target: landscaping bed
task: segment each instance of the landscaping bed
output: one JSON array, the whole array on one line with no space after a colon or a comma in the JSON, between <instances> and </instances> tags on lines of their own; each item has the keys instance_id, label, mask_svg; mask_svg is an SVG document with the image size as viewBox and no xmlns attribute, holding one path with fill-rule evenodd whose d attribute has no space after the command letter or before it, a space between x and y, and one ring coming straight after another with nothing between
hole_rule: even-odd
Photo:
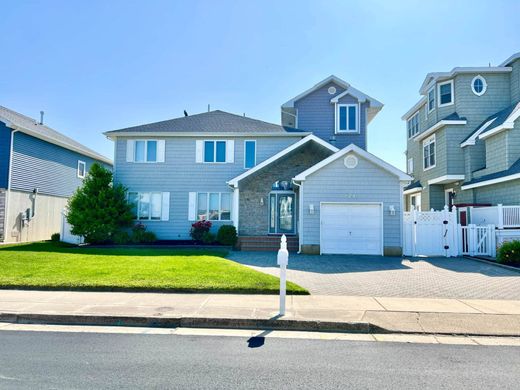
<instances>
[{"instance_id":1,"label":"landscaping bed","mask_svg":"<svg viewBox=\"0 0 520 390\"><path fill-rule=\"evenodd\" d=\"M256 271L225 258L228 252L223 249L179 249L155 247L131 248L94 248L70 246L58 243L42 242L36 243L0 246L0 288L75 290L118 291L177 292L216 293L279 294L279 278ZM308 294L307 290L288 281L286 290L290 294Z\"/></svg>"}]
</instances>

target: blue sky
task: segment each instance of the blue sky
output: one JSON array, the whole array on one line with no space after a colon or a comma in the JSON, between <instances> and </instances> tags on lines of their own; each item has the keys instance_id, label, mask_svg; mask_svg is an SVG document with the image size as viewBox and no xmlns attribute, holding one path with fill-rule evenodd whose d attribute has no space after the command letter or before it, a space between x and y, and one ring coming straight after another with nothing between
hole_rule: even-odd
<instances>
[{"instance_id":1,"label":"blue sky","mask_svg":"<svg viewBox=\"0 0 520 390\"><path fill-rule=\"evenodd\" d=\"M404 169L405 126L400 118L419 98L418 89L427 72L449 70L455 66L495 66L520 49L520 1L493 0L451 1L223 1L11 1L1 0L0 46L2 55L0 63L0 104L35 118L44 110L47 124L109 157L113 156L113 144L102 135L104 131L181 116L184 108L191 114L206 111L208 106L276 123L280 122L280 105L330 74L334 74L384 103L385 107L369 126L369 151Z\"/></svg>"}]
</instances>

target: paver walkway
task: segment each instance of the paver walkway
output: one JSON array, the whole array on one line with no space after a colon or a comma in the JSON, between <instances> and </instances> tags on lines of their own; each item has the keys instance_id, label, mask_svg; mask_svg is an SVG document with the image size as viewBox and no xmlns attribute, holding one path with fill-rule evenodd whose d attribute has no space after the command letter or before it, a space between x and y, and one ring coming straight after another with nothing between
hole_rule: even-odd
<instances>
[{"instance_id":1,"label":"paver walkway","mask_svg":"<svg viewBox=\"0 0 520 390\"><path fill-rule=\"evenodd\" d=\"M405 297L472 299L513 299L520 300L520 274L500 267L463 258L407 258L372 256L330 255L294 255L289 256L288 279L309 290L311 294L322 295ZM232 252L228 258L260 271L277 276L280 271L276 264L276 253L264 252Z\"/></svg>"}]
</instances>

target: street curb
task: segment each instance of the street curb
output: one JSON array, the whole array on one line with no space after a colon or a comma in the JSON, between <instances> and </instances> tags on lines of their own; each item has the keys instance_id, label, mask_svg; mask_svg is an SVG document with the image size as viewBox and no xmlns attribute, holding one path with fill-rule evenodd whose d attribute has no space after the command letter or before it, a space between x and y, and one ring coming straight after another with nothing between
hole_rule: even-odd
<instances>
[{"instance_id":1,"label":"street curb","mask_svg":"<svg viewBox=\"0 0 520 390\"><path fill-rule=\"evenodd\" d=\"M469 256L465 255L464 258L472 260L479 262L488 264L492 265L505 269L518 273L520 273L520 268L516 267L514 267L499 263L495 261L488 260L484 258L475 256Z\"/></svg>"},{"instance_id":2,"label":"street curb","mask_svg":"<svg viewBox=\"0 0 520 390\"><path fill-rule=\"evenodd\" d=\"M369 322L335 322L312 320L296 320L275 318L263 319L219 318L189 317L165 317L86 315L62 314L16 313L0 313L0 322L24 324L67 325L90 326L112 326L135 327L168 328L175 328L179 327L190 328L246 329L251 330L275 330L298 331L333 332L367 334L402 334L476 336L509 337L519 337L519 334L494 334L490 332L463 332L457 331L425 332L407 331L395 329L388 329Z\"/></svg>"}]
</instances>

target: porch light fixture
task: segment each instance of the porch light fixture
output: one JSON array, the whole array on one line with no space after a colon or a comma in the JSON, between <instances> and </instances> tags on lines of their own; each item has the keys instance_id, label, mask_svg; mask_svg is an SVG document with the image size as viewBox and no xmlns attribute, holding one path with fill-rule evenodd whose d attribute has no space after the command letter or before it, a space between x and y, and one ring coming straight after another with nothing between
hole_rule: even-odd
<instances>
[{"instance_id":1,"label":"porch light fixture","mask_svg":"<svg viewBox=\"0 0 520 390\"><path fill-rule=\"evenodd\" d=\"M396 215L396 211L394 206L392 205L390 205L389 208L389 212L391 216L395 216Z\"/></svg>"},{"instance_id":2,"label":"porch light fixture","mask_svg":"<svg viewBox=\"0 0 520 390\"><path fill-rule=\"evenodd\" d=\"M314 209L315 211L314 206L314 204L309 204L309 214L312 214L310 215L314 214Z\"/></svg>"},{"instance_id":3,"label":"porch light fixture","mask_svg":"<svg viewBox=\"0 0 520 390\"><path fill-rule=\"evenodd\" d=\"M260 199L260 205L263 206L264 204L264 199L262 196Z\"/></svg>"}]
</instances>

